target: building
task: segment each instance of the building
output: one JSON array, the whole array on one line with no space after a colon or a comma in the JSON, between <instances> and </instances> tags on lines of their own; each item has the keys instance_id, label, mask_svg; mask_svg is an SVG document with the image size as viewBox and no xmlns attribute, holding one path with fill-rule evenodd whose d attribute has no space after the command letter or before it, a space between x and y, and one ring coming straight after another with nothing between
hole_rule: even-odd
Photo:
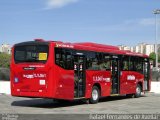
<instances>
[{"instance_id":1,"label":"building","mask_svg":"<svg viewBox=\"0 0 160 120\"><path fill-rule=\"evenodd\" d=\"M145 53L146 55L150 55L150 53L155 52L155 45L151 44L147 44L146 47Z\"/></svg>"},{"instance_id":2,"label":"building","mask_svg":"<svg viewBox=\"0 0 160 120\"><path fill-rule=\"evenodd\" d=\"M150 53L155 52L155 45L153 44L139 43L139 44L135 46L130 46L132 47L128 46L122 45L117 46L122 50L130 50L132 52L140 53L148 55L150 55ZM160 45L158 45L159 51L160 53Z\"/></svg>"},{"instance_id":3,"label":"building","mask_svg":"<svg viewBox=\"0 0 160 120\"><path fill-rule=\"evenodd\" d=\"M122 50L123 50L123 45L118 45L119 49Z\"/></svg>"},{"instance_id":4,"label":"building","mask_svg":"<svg viewBox=\"0 0 160 120\"><path fill-rule=\"evenodd\" d=\"M135 52L135 47L131 46L130 49L131 52Z\"/></svg>"},{"instance_id":5,"label":"building","mask_svg":"<svg viewBox=\"0 0 160 120\"><path fill-rule=\"evenodd\" d=\"M122 45L120 45L118 46L120 50L130 50L132 49L128 46Z\"/></svg>"},{"instance_id":6,"label":"building","mask_svg":"<svg viewBox=\"0 0 160 120\"><path fill-rule=\"evenodd\" d=\"M140 46L135 46L135 51L136 53L140 52L139 47Z\"/></svg>"},{"instance_id":7,"label":"building","mask_svg":"<svg viewBox=\"0 0 160 120\"><path fill-rule=\"evenodd\" d=\"M4 53L11 54L11 46L8 44L2 44L0 47L0 52Z\"/></svg>"},{"instance_id":8,"label":"building","mask_svg":"<svg viewBox=\"0 0 160 120\"><path fill-rule=\"evenodd\" d=\"M145 54L146 48L146 43L140 43L136 46L135 47L135 52L140 53L141 53Z\"/></svg>"}]
</instances>

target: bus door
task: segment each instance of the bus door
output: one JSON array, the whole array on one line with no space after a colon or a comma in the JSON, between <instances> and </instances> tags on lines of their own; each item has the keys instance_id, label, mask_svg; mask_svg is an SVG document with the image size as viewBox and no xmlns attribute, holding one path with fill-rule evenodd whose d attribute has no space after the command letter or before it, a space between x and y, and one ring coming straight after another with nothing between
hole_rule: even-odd
<instances>
[{"instance_id":1,"label":"bus door","mask_svg":"<svg viewBox=\"0 0 160 120\"><path fill-rule=\"evenodd\" d=\"M148 59L146 59L148 58L144 59L143 63L143 67L144 81L144 90L145 90L149 91L150 87L149 89L150 85L149 87L150 82L149 84L150 76L150 63Z\"/></svg>"},{"instance_id":2,"label":"bus door","mask_svg":"<svg viewBox=\"0 0 160 120\"><path fill-rule=\"evenodd\" d=\"M75 98L84 97L85 95L85 68L86 70L85 65L85 56L83 55L74 55L74 96Z\"/></svg>"},{"instance_id":3,"label":"bus door","mask_svg":"<svg viewBox=\"0 0 160 120\"><path fill-rule=\"evenodd\" d=\"M112 87L111 94L119 94L119 87L120 81L119 80L120 76L119 78L120 75L119 62L118 56L112 56L111 63L111 73L112 83Z\"/></svg>"}]
</instances>

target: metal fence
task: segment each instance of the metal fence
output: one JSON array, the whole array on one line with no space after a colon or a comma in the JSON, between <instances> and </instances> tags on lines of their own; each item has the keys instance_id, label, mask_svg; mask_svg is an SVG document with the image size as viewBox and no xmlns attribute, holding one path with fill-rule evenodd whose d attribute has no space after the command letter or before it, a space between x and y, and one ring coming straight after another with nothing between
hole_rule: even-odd
<instances>
[{"instance_id":1,"label":"metal fence","mask_svg":"<svg viewBox=\"0 0 160 120\"><path fill-rule=\"evenodd\" d=\"M152 71L151 73L152 81L160 81L160 71Z\"/></svg>"}]
</instances>

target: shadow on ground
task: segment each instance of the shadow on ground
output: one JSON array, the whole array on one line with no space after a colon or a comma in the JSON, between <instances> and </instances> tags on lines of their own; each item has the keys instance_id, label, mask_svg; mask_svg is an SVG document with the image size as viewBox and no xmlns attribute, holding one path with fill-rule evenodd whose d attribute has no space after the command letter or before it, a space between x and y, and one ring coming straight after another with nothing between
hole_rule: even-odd
<instances>
[{"instance_id":1,"label":"shadow on ground","mask_svg":"<svg viewBox=\"0 0 160 120\"><path fill-rule=\"evenodd\" d=\"M14 101L10 104L13 106L28 107L46 108L57 108L66 107L75 106L87 104L86 100L82 100L68 101L63 101L65 100L59 101L55 101L51 99L38 99L33 98L33 99L26 100L22 100ZM105 97L100 99L99 103L106 102L116 101L120 100L129 99L133 99L135 98L131 98L124 96L116 96L112 97ZM147 96L143 96L141 97L145 97Z\"/></svg>"}]
</instances>

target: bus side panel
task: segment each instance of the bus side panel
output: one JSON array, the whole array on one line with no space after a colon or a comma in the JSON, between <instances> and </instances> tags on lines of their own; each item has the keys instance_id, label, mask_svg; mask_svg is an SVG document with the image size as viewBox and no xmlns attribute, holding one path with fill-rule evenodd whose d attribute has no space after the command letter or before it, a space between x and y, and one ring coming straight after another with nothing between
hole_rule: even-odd
<instances>
[{"instance_id":1,"label":"bus side panel","mask_svg":"<svg viewBox=\"0 0 160 120\"><path fill-rule=\"evenodd\" d=\"M55 65L55 71L54 73L56 81L57 81L56 86L55 98L60 99L73 100L74 98L74 71L72 70L65 70Z\"/></svg>"},{"instance_id":2,"label":"bus side panel","mask_svg":"<svg viewBox=\"0 0 160 120\"><path fill-rule=\"evenodd\" d=\"M127 92L128 86L127 79L128 71L121 71L120 82L120 94L126 94Z\"/></svg>"},{"instance_id":3,"label":"bus side panel","mask_svg":"<svg viewBox=\"0 0 160 120\"><path fill-rule=\"evenodd\" d=\"M86 92L85 96L86 98L90 98L91 96L92 88L94 84L99 84L101 88L101 96L110 96L111 88L111 72L109 71L95 71L87 70L86 73Z\"/></svg>"},{"instance_id":4,"label":"bus side panel","mask_svg":"<svg viewBox=\"0 0 160 120\"><path fill-rule=\"evenodd\" d=\"M136 77L135 72L127 71L122 71L122 73L120 74L122 74L120 78L120 94L128 94L135 93L136 87L136 79L135 75Z\"/></svg>"},{"instance_id":5,"label":"bus side panel","mask_svg":"<svg viewBox=\"0 0 160 120\"><path fill-rule=\"evenodd\" d=\"M138 82L141 82L143 86L144 76L144 75L140 73L133 71L122 71L122 73L120 74L122 74L120 78L120 94L129 94L136 93L136 87Z\"/></svg>"},{"instance_id":6,"label":"bus side panel","mask_svg":"<svg viewBox=\"0 0 160 120\"><path fill-rule=\"evenodd\" d=\"M130 86L131 90L128 90L128 93L136 93L136 88L138 83L140 83L142 86L142 91L143 91L144 77L145 76L141 73L133 71L128 72L131 74L128 74L134 76L133 79L135 76L135 80L128 80L131 81L132 85L131 83ZM132 83L132 81L133 81L133 82ZM133 86L134 86L134 87L133 88Z\"/></svg>"}]
</instances>

